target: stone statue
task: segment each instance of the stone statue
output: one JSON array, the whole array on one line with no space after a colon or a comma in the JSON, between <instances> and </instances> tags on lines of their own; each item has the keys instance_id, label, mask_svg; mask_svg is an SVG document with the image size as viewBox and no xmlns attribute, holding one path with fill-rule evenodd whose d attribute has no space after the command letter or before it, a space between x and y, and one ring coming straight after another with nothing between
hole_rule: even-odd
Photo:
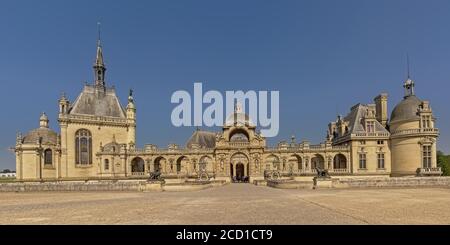
<instances>
[{"instance_id":1,"label":"stone statue","mask_svg":"<svg viewBox=\"0 0 450 245\"><path fill-rule=\"evenodd\" d=\"M328 178L330 177L328 171L329 170L318 168L320 167L315 167L317 173L317 177Z\"/></svg>"},{"instance_id":2,"label":"stone statue","mask_svg":"<svg viewBox=\"0 0 450 245\"><path fill-rule=\"evenodd\" d=\"M161 177L161 173L160 169L159 169L155 170L156 171L150 173L149 179L150 180L148 181L159 180L163 179Z\"/></svg>"}]
</instances>

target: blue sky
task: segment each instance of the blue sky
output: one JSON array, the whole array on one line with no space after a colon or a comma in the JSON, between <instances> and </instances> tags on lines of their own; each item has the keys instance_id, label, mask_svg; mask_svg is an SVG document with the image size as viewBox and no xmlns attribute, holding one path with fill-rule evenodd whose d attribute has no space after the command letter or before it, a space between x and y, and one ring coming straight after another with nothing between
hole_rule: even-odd
<instances>
[{"instance_id":1,"label":"blue sky","mask_svg":"<svg viewBox=\"0 0 450 245\"><path fill-rule=\"evenodd\" d=\"M121 101L125 104L129 87L134 89L138 112L138 146L152 142L164 148L169 143L184 144L195 128L174 128L170 122L170 115L174 105L170 103L170 94L179 89L192 91L194 81L204 81L204 90L280 90L280 132L278 137L269 139L271 145L294 134L298 140L309 139L313 144L323 141L328 123L336 118L337 113L345 115L351 106L359 102L368 104L380 92L389 92L389 111L403 96L402 84L406 77L406 53L410 55L411 75L416 84L418 98L430 100L441 132L438 148L450 154L450 115L449 111L450 67L450 2L445 0L421 1L404 0L390 1L326 1L322 0L306 1L118 1L2 1L0 5L0 103L3 109L0 131L0 168L14 168L14 154L7 149L14 144L16 131L26 132L37 127L40 113L44 110L49 115L52 129L58 130L56 119L58 107L57 101L61 93L65 91L73 102L85 82L92 82L92 65L95 54L98 21L102 22L102 38L107 68L107 84L115 86Z\"/></svg>"}]
</instances>

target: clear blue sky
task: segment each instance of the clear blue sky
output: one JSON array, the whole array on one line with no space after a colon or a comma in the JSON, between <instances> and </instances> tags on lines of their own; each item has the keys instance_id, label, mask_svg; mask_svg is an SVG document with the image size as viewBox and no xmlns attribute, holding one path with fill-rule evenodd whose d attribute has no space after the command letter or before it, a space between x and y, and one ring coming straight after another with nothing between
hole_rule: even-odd
<instances>
[{"instance_id":1,"label":"clear blue sky","mask_svg":"<svg viewBox=\"0 0 450 245\"><path fill-rule=\"evenodd\" d=\"M205 81L205 90L280 90L281 126L279 137L268 140L272 145L295 134L298 140L307 139L314 143L320 143L325 137L327 124L336 118L336 114L346 114L351 106L359 102L370 103L377 94L384 91L389 93L389 110L402 99L402 84L406 76L406 53L410 56L412 77L415 81L417 96L430 100L441 130L439 149L450 153L450 115L449 111L450 69L450 1L399 1L324 1L320 0L302 1L114 1L18 1L2 1L0 8L0 101L3 110L0 131L0 168L15 168L14 155L7 150L14 144L16 131L26 132L37 127L40 112L48 112L52 129L58 130L56 119L60 93L65 91L73 102L85 82L92 82L92 65L95 54L96 30L98 21L102 22L102 34L104 53L108 68L107 79L109 85L115 85L122 102L126 102L128 88L134 88L138 111L138 144L153 143L163 147L172 142L183 145L194 129L171 127L170 114L174 106L170 102L171 92L181 89L192 91L194 81Z\"/></svg>"}]
</instances>

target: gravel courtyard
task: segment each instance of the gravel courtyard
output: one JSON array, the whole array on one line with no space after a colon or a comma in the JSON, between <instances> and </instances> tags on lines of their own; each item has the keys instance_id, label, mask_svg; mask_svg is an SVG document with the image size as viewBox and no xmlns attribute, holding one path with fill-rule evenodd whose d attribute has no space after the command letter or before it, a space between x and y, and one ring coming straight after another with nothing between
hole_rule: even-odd
<instances>
[{"instance_id":1,"label":"gravel courtyard","mask_svg":"<svg viewBox=\"0 0 450 245\"><path fill-rule=\"evenodd\" d=\"M0 224L345 224L450 224L450 189L427 188L423 189L354 189L324 190L283 190L245 184L232 184L202 191L188 192L136 193L126 192L75 192L57 193L53 192L31 193L0 193Z\"/></svg>"}]
</instances>

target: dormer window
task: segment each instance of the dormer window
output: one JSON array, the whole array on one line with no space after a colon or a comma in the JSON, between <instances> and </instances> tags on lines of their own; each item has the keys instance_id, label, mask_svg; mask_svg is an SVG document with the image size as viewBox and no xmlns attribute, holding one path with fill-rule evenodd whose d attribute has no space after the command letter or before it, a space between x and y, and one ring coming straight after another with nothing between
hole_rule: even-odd
<instances>
[{"instance_id":1,"label":"dormer window","mask_svg":"<svg viewBox=\"0 0 450 245\"><path fill-rule=\"evenodd\" d=\"M369 133L374 133L375 131L375 122L373 121L370 121L366 122L366 131Z\"/></svg>"}]
</instances>

